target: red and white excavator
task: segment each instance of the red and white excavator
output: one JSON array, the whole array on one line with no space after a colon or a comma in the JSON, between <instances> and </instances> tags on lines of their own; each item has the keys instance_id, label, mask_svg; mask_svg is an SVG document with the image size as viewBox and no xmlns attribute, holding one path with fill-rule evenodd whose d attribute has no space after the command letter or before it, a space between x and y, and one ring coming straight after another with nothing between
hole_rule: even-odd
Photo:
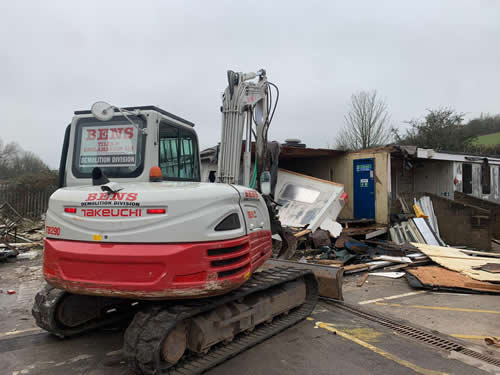
<instances>
[{"instance_id":1,"label":"red and white excavator","mask_svg":"<svg viewBox=\"0 0 500 375\"><path fill-rule=\"evenodd\" d=\"M318 297L316 279L310 271L290 268L274 268L253 274L272 254L272 234L281 231L272 194L276 177L271 175L267 155L267 133L276 105L269 94L278 88L268 81L264 69L256 73L228 73L229 84L223 95L221 139L216 183L201 183L198 141L193 123L153 106L118 108L103 102L96 102L90 111L77 111L65 134L60 167L60 188L51 196L46 217L46 233L43 271L48 284L37 294L32 312L39 326L56 335L66 337L120 321L132 320L125 332L123 352L132 368L146 374L173 373L199 373L303 319L312 311ZM251 167L251 142L255 142L254 168ZM240 161L243 153L243 169L240 177Z\"/></svg>"}]
</instances>

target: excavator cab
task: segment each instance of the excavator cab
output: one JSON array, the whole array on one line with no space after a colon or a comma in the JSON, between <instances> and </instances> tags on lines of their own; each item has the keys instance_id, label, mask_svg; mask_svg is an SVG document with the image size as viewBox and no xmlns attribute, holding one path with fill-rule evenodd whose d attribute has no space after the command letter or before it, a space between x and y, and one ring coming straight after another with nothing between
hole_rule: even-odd
<instances>
[{"instance_id":1,"label":"excavator cab","mask_svg":"<svg viewBox=\"0 0 500 375\"><path fill-rule=\"evenodd\" d=\"M118 182L141 181L149 181L150 169L155 166L161 167L163 181L200 181L200 167L198 141L193 123L153 106L145 106L109 110L114 114L104 120L97 117L90 111L77 111L71 125L68 128L60 166L61 186L83 185L90 181L93 168L100 168L107 177Z\"/></svg>"}]
</instances>

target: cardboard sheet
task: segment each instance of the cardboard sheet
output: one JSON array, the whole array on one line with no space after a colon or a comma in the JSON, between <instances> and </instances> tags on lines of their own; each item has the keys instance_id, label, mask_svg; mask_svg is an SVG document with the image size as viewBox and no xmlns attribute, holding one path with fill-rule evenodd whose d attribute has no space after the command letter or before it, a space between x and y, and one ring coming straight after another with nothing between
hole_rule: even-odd
<instances>
[{"instance_id":1,"label":"cardboard sheet","mask_svg":"<svg viewBox=\"0 0 500 375\"><path fill-rule=\"evenodd\" d=\"M452 271L439 266L425 266L421 267L409 268L406 271L413 276L418 279L423 286L430 289L441 288L448 288L467 289L476 291L500 293L500 285L486 282L477 281L458 272Z\"/></svg>"}]
</instances>

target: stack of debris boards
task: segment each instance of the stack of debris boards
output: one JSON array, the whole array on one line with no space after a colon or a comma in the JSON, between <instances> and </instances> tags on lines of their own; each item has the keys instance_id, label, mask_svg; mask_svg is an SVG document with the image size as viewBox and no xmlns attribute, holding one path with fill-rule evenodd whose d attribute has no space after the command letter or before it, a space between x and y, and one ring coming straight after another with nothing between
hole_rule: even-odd
<instances>
[{"instance_id":1,"label":"stack of debris boards","mask_svg":"<svg viewBox=\"0 0 500 375\"><path fill-rule=\"evenodd\" d=\"M11 258L24 259L34 259L39 255L39 251L30 250L36 248L41 249L44 234L43 230L43 221L39 220L34 221L21 216L8 202L0 204L0 260L6 260Z\"/></svg>"},{"instance_id":2,"label":"stack of debris boards","mask_svg":"<svg viewBox=\"0 0 500 375\"><path fill-rule=\"evenodd\" d=\"M440 237L438 224L437 220L430 197L424 195L421 199L414 201L414 209L417 217L410 217L405 221L401 221L389 229L392 241L398 244L401 244L409 242L415 242L433 245L445 246L445 244ZM406 205L400 200L405 214L413 216Z\"/></svg>"},{"instance_id":3,"label":"stack of debris boards","mask_svg":"<svg viewBox=\"0 0 500 375\"><path fill-rule=\"evenodd\" d=\"M469 291L482 292L500 293L500 254L460 249L449 247L434 246L424 244L412 243L421 252L426 255L440 266L424 267L419 267L409 270L408 280L411 286L436 290Z\"/></svg>"}]
</instances>

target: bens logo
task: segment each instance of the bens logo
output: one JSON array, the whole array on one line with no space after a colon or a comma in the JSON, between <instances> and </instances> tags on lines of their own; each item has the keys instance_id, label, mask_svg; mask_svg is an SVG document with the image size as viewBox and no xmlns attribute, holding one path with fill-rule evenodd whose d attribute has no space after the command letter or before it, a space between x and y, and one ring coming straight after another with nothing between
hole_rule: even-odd
<instances>
[{"instance_id":1,"label":"bens logo","mask_svg":"<svg viewBox=\"0 0 500 375\"><path fill-rule=\"evenodd\" d=\"M87 198L86 201L124 201L122 200L129 201L136 201L138 196L138 193L119 193L109 194L105 192L101 193L89 193Z\"/></svg>"}]
</instances>

